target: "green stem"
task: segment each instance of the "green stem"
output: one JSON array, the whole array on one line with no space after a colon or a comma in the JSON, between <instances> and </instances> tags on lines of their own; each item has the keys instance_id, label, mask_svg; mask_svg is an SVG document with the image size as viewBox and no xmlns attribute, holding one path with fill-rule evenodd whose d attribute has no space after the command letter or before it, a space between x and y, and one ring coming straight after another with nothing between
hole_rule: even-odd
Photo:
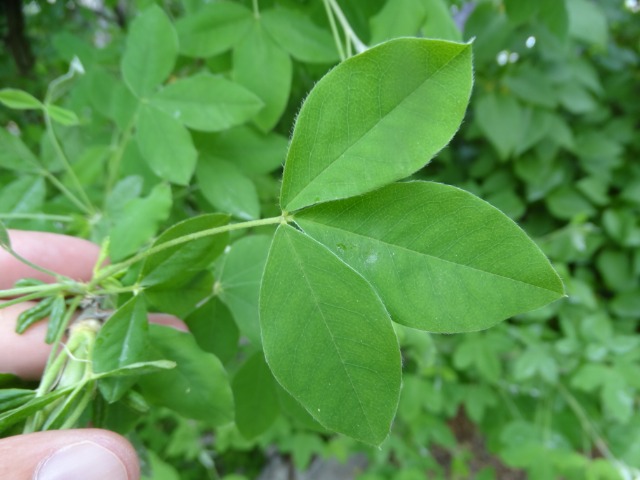
<instances>
[{"instance_id":1,"label":"green stem","mask_svg":"<svg viewBox=\"0 0 640 480\"><path fill-rule=\"evenodd\" d=\"M15 288L6 290L0 291L0 298L7 297L12 297L42 292L46 294L50 292L64 289L65 285L57 283L55 284L45 284L26 287Z\"/></svg>"},{"instance_id":2,"label":"green stem","mask_svg":"<svg viewBox=\"0 0 640 480\"><path fill-rule=\"evenodd\" d=\"M202 238L230 231L252 228L259 226L270 225L289 222L289 218L285 216L278 216L269 218L226 225L198 232L180 237L150 248L122 262L108 266L104 269L96 276L92 280L88 285L87 289L91 291L101 282L107 278L125 269L149 256L160 252L178 245Z\"/></svg>"},{"instance_id":3,"label":"green stem","mask_svg":"<svg viewBox=\"0 0 640 480\"><path fill-rule=\"evenodd\" d=\"M565 400L580 422L584 431L589 435L596 446L603 456L613 463L619 464L619 460L614 456L601 436L578 401L559 381L557 384L558 390Z\"/></svg>"},{"instance_id":4,"label":"green stem","mask_svg":"<svg viewBox=\"0 0 640 480\"><path fill-rule=\"evenodd\" d=\"M84 204L59 180L50 172L44 169L40 169L39 173L49 180L58 190L62 193L75 205L83 212L87 214L92 214L88 207Z\"/></svg>"},{"instance_id":5,"label":"green stem","mask_svg":"<svg viewBox=\"0 0 640 480\"><path fill-rule=\"evenodd\" d=\"M21 297L10 300L0 303L0 309L4 308L27 301L41 298L45 297L63 290L64 286L57 285L57 287L49 290L45 290L28 295L21 296Z\"/></svg>"},{"instance_id":6,"label":"green stem","mask_svg":"<svg viewBox=\"0 0 640 480\"><path fill-rule=\"evenodd\" d=\"M96 209L92 204L83 188L59 142L58 141L54 131L52 122L50 117L46 110L44 110L44 114L46 129L48 135L56 153L62 162L70 177L72 182L80 195L82 201L86 210L87 210L91 213L95 213Z\"/></svg>"},{"instance_id":7,"label":"green stem","mask_svg":"<svg viewBox=\"0 0 640 480\"><path fill-rule=\"evenodd\" d=\"M139 291L144 288L137 284L132 286L122 287L117 287L100 290L95 290L90 293L96 296L109 295L123 293L129 293Z\"/></svg>"},{"instance_id":8,"label":"green stem","mask_svg":"<svg viewBox=\"0 0 640 480\"><path fill-rule=\"evenodd\" d=\"M72 222L73 218L69 216L42 214L15 213L0 213L0 219L5 220L38 220L45 221Z\"/></svg>"},{"instance_id":9,"label":"green stem","mask_svg":"<svg viewBox=\"0 0 640 480\"><path fill-rule=\"evenodd\" d=\"M342 28L346 35L353 45L357 53L361 53L367 50L367 46L361 41L352 28L346 17L342 11L336 0L326 0L330 6L333 12L340 23Z\"/></svg>"},{"instance_id":10,"label":"green stem","mask_svg":"<svg viewBox=\"0 0 640 480\"><path fill-rule=\"evenodd\" d=\"M87 382L82 384L82 388L85 389L84 394L82 398L79 403L75 406L74 411L66 420L60 427L61 430L73 428L93 397L94 393L95 382ZM85 384L89 384L88 388Z\"/></svg>"},{"instance_id":11,"label":"green stem","mask_svg":"<svg viewBox=\"0 0 640 480\"><path fill-rule=\"evenodd\" d=\"M137 109L132 115L128 124L120 137L117 148L109 161L108 168L108 177L105 188L107 195L111 192L117 180L121 162L125 149L131 138L133 132L133 128L137 119L139 108L139 103Z\"/></svg>"},{"instance_id":12,"label":"green stem","mask_svg":"<svg viewBox=\"0 0 640 480\"><path fill-rule=\"evenodd\" d=\"M255 18L258 19L260 18L260 12L258 2L258 0L252 0L253 12Z\"/></svg>"},{"instance_id":13,"label":"green stem","mask_svg":"<svg viewBox=\"0 0 640 480\"><path fill-rule=\"evenodd\" d=\"M328 0L323 0L323 1L334 40L341 61L345 61L347 57L343 48L342 41L339 34L335 20L334 15Z\"/></svg>"},{"instance_id":14,"label":"green stem","mask_svg":"<svg viewBox=\"0 0 640 480\"><path fill-rule=\"evenodd\" d=\"M56 379L59 373L56 369L57 362L55 358L59 355L64 355L66 359L66 352L62 351L58 353L58 347L61 345L62 339L73 315L83 299L83 296L76 296L71 302L68 308L60 328L55 337L52 346L44 371L42 380L36 392L36 397L46 394L51 385L50 383L51 379Z\"/></svg>"}]
</instances>

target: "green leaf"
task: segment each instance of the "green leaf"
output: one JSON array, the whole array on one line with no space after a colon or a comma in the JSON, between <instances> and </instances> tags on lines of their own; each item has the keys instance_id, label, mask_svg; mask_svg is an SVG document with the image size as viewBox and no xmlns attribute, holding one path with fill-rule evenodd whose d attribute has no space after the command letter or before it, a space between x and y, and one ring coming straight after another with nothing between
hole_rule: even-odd
<instances>
[{"instance_id":1,"label":"green leaf","mask_svg":"<svg viewBox=\"0 0 640 480\"><path fill-rule=\"evenodd\" d=\"M11 388L7 388L0 390L0 413L20 406L31 400L35 394L34 390Z\"/></svg>"},{"instance_id":2,"label":"green leaf","mask_svg":"<svg viewBox=\"0 0 640 480\"><path fill-rule=\"evenodd\" d=\"M27 418L33 414L41 410L48 405L58 399L70 393L74 387L69 387L51 392L43 396L38 397L34 397L29 401L20 406L6 412L0 415L0 434L13 425Z\"/></svg>"},{"instance_id":3,"label":"green leaf","mask_svg":"<svg viewBox=\"0 0 640 480\"><path fill-rule=\"evenodd\" d=\"M135 252L151 238L157 231L159 224L169 216L172 203L171 188L166 184L158 184L151 191L147 197L131 199L119 209L120 214L114 218L115 223L110 231L109 255L112 261L119 261Z\"/></svg>"},{"instance_id":4,"label":"green leaf","mask_svg":"<svg viewBox=\"0 0 640 480\"><path fill-rule=\"evenodd\" d=\"M223 257L217 262L215 271L218 282L219 297L229 308L242 334L248 338L254 345L261 345L261 340L259 322L259 308L258 304L260 285L271 241L270 237L266 235L251 235L243 238L233 243Z\"/></svg>"},{"instance_id":5,"label":"green leaf","mask_svg":"<svg viewBox=\"0 0 640 480\"><path fill-rule=\"evenodd\" d=\"M195 169L198 153L193 144L190 134L178 119L176 115L171 116L166 113L147 105L143 105L140 111L137 124L136 138L141 154L155 174L161 178L179 185L187 185Z\"/></svg>"},{"instance_id":6,"label":"green leaf","mask_svg":"<svg viewBox=\"0 0 640 480\"><path fill-rule=\"evenodd\" d=\"M43 107L41 102L30 94L24 91L16 89L4 88L6 89L0 89L0 103L9 108L20 110L29 109L39 109Z\"/></svg>"},{"instance_id":7,"label":"green leaf","mask_svg":"<svg viewBox=\"0 0 640 480\"><path fill-rule=\"evenodd\" d=\"M181 79L167 86L151 99L151 104L192 129L206 131L222 131L243 123L253 117L263 106L263 102L254 94L245 88L222 77L208 74L199 74L194 76Z\"/></svg>"},{"instance_id":8,"label":"green leaf","mask_svg":"<svg viewBox=\"0 0 640 480\"><path fill-rule=\"evenodd\" d=\"M477 100L475 109L476 121L479 127L493 145L498 153L500 159L505 160L516 150L525 132L526 121L524 111L513 96L500 94L489 93L484 95Z\"/></svg>"},{"instance_id":9,"label":"green leaf","mask_svg":"<svg viewBox=\"0 0 640 480\"><path fill-rule=\"evenodd\" d=\"M233 68L234 80L256 94L263 102L265 106L254 118L255 124L263 131L269 131L275 126L285 110L291 89L292 75L292 61L287 53L279 47L264 29L261 21L254 20L252 27L236 45L233 52Z\"/></svg>"},{"instance_id":10,"label":"green leaf","mask_svg":"<svg viewBox=\"0 0 640 480\"><path fill-rule=\"evenodd\" d=\"M50 105L46 105L46 110L47 114L51 117L51 119L60 124L66 126L73 126L78 125L80 121L76 113L70 110L54 105L48 104Z\"/></svg>"},{"instance_id":11,"label":"green leaf","mask_svg":"<svg viewBox=\"0 0 640 480\"><path fill-rule=\"evenodd\" d=\"M51 306L45 341L47 344L51 344L57 336L64 320L66 311L66 304L64 296L61 294L56 296Z\"/></svg>"},{"instance_id":12,"label":"green leaf","mask_svg":"<svg viewBox=\"0 0 640 480\"><path fill-rule=\"evenodd\" d=\"M504 6L510 21L516 24L524 23L532 19L537 14L539 6L537 2L517 0L504 0Z\"/></svg>"},{"instance_id":13,"label":"green leaf","mask_svg":"<svg viewBox=\"0 0 640 480\"><path fill-rule=\"evenodd\" d=\"M225 160L210 156L204 156L198 164L196 172L197 181L203 195L217 210L230 213L235 217L244 220L252 220L260 217L260 205L256 188L253 182L247 177L233 164Z\"/></svg>"},{"instance_id":14,"label":"green leaf","mask_svg":"<svg viewBox=\"0 0 640 480\"><path fill-rule=\"evenodd\" d=\"M35 213L41 210L45 199L46 191L45 183L43 178L39 176L27 175L23 175L16 180L2 187L0 191L0 213L12 213L16 214L23 213ZM7 222L9 227L13 227L15 222Z\"/></svg>"},{"instance_id":15,"label":"green leaf","mask_svg":"<svg viewBox=\"0 0 640 480\"><path fill-rule=\"evenodd\" d=\"M50 296L52 297L46 297L34 306L21 312L18 316L16 326L16 332L20 334L24 333L30 326L48 316L51 311L51 309L56 297Z\"/></svg>"},{"instance_id":16,"label":"green leaf","mask_svg":"<svg viewBox=\"0 0 640 480\"><path fill-rule=\"evenodd\" d=\"M250 27L253 17L250 10L242 5L227 1L218 1L202 7L198 12L179 19L176 23L176 29L178 33L180 42L180 52L185 55L195 57L210 57L224 52L230 49L243 38Z\"/></svg>"},{"instance_id":17,"label":"green leaf","mask_svg":"<svg viewBox=\"0 0 640 480\"><path fill-rule=\"evenodd\" d=\"M288 145L288 138L273 132L265 134L252 128L243 126L239 127L217 134L200 135L196 134L194 138L197 148L201 151L215 152L215 157L229 161L239 168L242 172L248 175L256 175L269 173L281 167L284 161Z\"/></svg>"},{"instance_id":18,"label":"green leaf","mask_svg":"<svg viewBox=\"0 0 640 480\"><path fill-rule=\"evenodd\" d=\"M293 211L315 203L362 194L415 172L448 143L460 125L466 108L472 83L471 46L443 41L407 38L390 41L345 61L319 81L307 98L298 116L286 162L281 195L281 204L284 210Z\"/></svg>"},{"instance_id":19,"label":"green leaf","mask_svg":"<svg viewBox=\"0 0 640 480\"><path fill-rule=\"evenodd\" d=\"M608 36L607 16L597 3L589 0L570 0L566 3L569 19L569 33L572 37L598 47L604 50L607 44Z\"/></svg>"},{"instance_id":20,"label":"green leaf","mask_svg":"<svg viewBox=\"0 0 640 480\"><path fill-rule=\"evenodd\" d=\"M264 359L262 352L258 352L248 359L240 368L233 379L232 384L236 410L236 424L239 430L245 438L252 439L266 431L275 421L279 413L279 402L276 387L276 383Z\"/></svg>"},{"instance_id":21,"label":"green leaf","mask_svg":"<svg viewBox=\"0 0 640 480\"><path fill-rule=\"evenodd\" d=\"M595 211L592 205L584 196L580 194L578 190L569 184L563 184L548 195L545 199L547 207L552 214L557 218L565 219L569 220L575 217L585 215L589 216L593 215Z\"/></svg>"},{"instance_id":22,"label":"green leaf","mask_svg":"<svg viewBox=\"0 0 640 480\"><path fill-rule=\"evenodd\" d=\"M148 326L146 306L141 296L135 296L116 311L100 329L96 338L92 361L94 372L98 374L120 369L129 365L138 363L145 359L147 344L147 332ZM117 378L102 378L98 384L101 393L108 402L112 403L123 397L136 381L136 377L119 377Z\"/></svg>"},{"instance_id":23,"label":"green leaf","mask_svg":"<svg viewBox=\"0 0 640 480\"><path fill-rule=\"evenodd\" d=\"M376 45L384 41L399 37L416 36L426 19L426 13L423 0L396 0L392 2L386 2L385 6L370 20L371 30L371 34L370 45Z\"/></svg>"},{"instance_id":24,"label":"green leaf","mask_svg":"<svg viewBox=\"0 0 640 480\"><path fill-rule=\"evenodd\" d=\"M546 27L558 40L563 41L567 38L569 27L569 19L566 0L538 0L539 7L538 18Z\"/></svg>"},{"instance_id":25,"label":"green leaf","mask_svg":"<svg viewBox=\"0 0 640 480\"><path fill-rule=\"evenodd\" d=\"M432 0L423 3L426 13L426 20L422 27L423 32L425 37L430 38L434 38L462 42L462 35L451 13L448 3L443 0Z\"/></svg>"},{"instance_id":26,"label":"green leaf","mask_svg":"<svg viewBox=\"0 0 640 480\"><path fill-rule=\"evenodd\" d=\"M450 186L428 182L411 182L393 184L366 195L316 206L296 214L294 219L304 231L326 246L368 280L383 300L394 321L414 328L447 333L473 331L487 328L513 315L540 307L563 296L562 282L536 244L511 220L489 204L467 192Z\"/></svg>"},{"instance_id":27,"label":"green leaf","mask_svg":"<svg viewBox=\"0 0 640 480\"><path fill-rule=\"evenodd\" d=\"M38 169L38 161L32 152L25 146L20 137L9 133L5 128L0 128L0 167L22 172L32 171Z\"/></svg>"},{"instance_id":28,"label":"green leaf","mask_svg":"<svg viewBox=\"0 0 640 480\"><path fill-rule=\"evenodd\" d=\"M146 257L140 275L140 285L145 287L169 282L173 285L179 286L202 270L206 268L221 254L228 242L228 231L186 242L166 249ZM196 234L228 224L229 216L221 214L207 214L191 218L175 224L160 235L153 244L152 248L182 237Z\"/></svg>"},{"instance_id":29,"label":"green leaf","mask_svg":"<svg viewBox=\"0 0 640 480\"><path fill-rule=\"evenodd\" d=\"M636 289L631 291L620 293L611 301L610 306L613 313L620 316L625 317L638 318L640 315L640 289Z\"/></svg>"},{"instance_id":30,"label":"green leaf","mask_svg":"<svg viewBox=\"0 0 640 480\"><path fill-rule=\"evenodd\" d=\"M509 89L523 101L528 102L549 108L554 108L557 104L557 95L548 77L541 71L529 65L525 64L513 72L509 76L505 77L504 82ZM503 107L508 111L510 107ZM529 4L533 2L520 2ZM486 104L484 108L490 108ZM499 108L499 106L493 106L493 108Z\"/></svg>"},{"instance_id":31,"label":"green leaf","mask_svg":"<svg viewBox=\"0 0 640 480\"><path fill-rule=\"evenodd\" d=\"M387 437L398 404L401 370L399 347L388 315L380 300L367 282L322 245L289 226L281 225L276 232L265 269L260 296L260 320L265 358L278 382L310 412L323 426L369 444L378 445Z\"/></svg>"},{"instance_id":32,"label":"green leaf","mask_svg":"<svg viewBox=\"0 0 640 480\"><path fill-rule=\"evenodd\" d=\"M333 38L329 32L319 27L306 15L298 11L282 7L261 11L261 18L265 29L282 49L286 51L294 58L302 62L313 63L336 63L339 59Z\"/></svg>"},{"instance_id":33,"label":"green leaf","mask_svg":"<svg viewBox=\"0 0 640 480\"><path fill-rule=\"evenodd\" d=\"M143 294L152 308L157 311L174 315L180 318L184 318L191 314L201 303L211 296L214 286L214 279L212 273L207 270L202 270L194 276L185 279L181 279L175 282L170 279L163 283L158 284L145 288Z\"/></svg>"},{"instance_id":34,"label":"green leaf","mask_svg":"<svg viewBox=\"0 0 640 480\"><path fill-rule=\"evenodd\" d=\"M93 378L96 379L104 379L106 378L136 376L159 372L159 370L167 370L175 368L176 366L175 362L164 360L158 360L156 361L138 362L125 365L115 369L100 373L95 374Z\"/></svg>"},{"instance_id":35,"label":"green leaf","mask_svg":"<svg viewBox=\"0 0 640 480\"><path fill-rule=\"evenodd\" d=\"M167 327L156 325L150 325L150 349L160 358L167 359L176 363L176 368L157 373L153 373L140 378L139 383L147 400L158 405L167 407L188 418L200 420L211 426L222 425L233 421L233 398L226 372L218 359L214 355L201 351L192 335Z\"/></svg>"},{"instance_id":36,"label":"green leaf","mask_svg":"<svg viewBox=\"0 0 640 480\"><path fill-rule=\"evenodd\" d=\"M178 47L178 38L171 22L163 10L156 5L152 5L134 19L130 26L121 65L122 74L126 84L135 95L141 98L148 96L166 79L173 69L177 57Z\"/></svg>"},{"instance_id":37,"label":"green leaf","mask_svg":"<svg viewBox=\"0 0 640 480\"><path fill-rule=\"evenodd\" d=\"M234 358L238 349L239 336L239 331L234 321L230 311L220 299L213 297L203 305L186 317L185 321L193 334L200 347L205 351L216 355L224 365Z\"/></svg>"}]
</instances>

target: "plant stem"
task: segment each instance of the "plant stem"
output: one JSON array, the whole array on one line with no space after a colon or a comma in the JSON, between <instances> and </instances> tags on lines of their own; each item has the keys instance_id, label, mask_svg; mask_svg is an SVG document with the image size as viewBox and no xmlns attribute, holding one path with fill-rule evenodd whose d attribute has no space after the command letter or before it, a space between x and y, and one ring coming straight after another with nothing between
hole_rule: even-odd
<instances>
[{"instance_id":1,"label":"plant stem","mask_svg":"<svg viewBox=\"0 0 640 480\"><path fill-rule=\"evenodd\" d=\"M334 40L341 62L347 59L338 30L335 21L334 15L328 0L323 0L323 1Z\"/></svg>"},{"instance_id":2,"label":"plant stem","mask_svg":"<svg viewBox=\"0 0 640 480\"><path fill-rule=\"evenodd\" d=\"M87 288L91 292L100 282L142 260L149 256L184 243L230 231L252 228L259 226L278 224L287 222L288 218L282 215L280 216L226 225L198 232L180 237L150 248L122 262L108 266L92 279Z\"/></svg>"},{"instance_id":3,"label":"plant stem","mask_svg":"<svg viewBox=\"0 0 640 480\"><path fill-rule=\"evenodd\" d=\"M108 166L108 176L105 189L107 195L111 192L116 182L118 175L121 162L124 152L133 132L133 128L137 119L139 108L139 103L135 111L132 115L128 124L121 135L116 149L112 157L110 158Z\"/></svg>"},{"instance_id":4,"label":"plant stem","mask_svg":"<svg viewBox=\"0 0 640 480\"><path fill-rule=\"evenodd\" d=\"M584 431L590 436L596 446L603 456L613 463L618 464L619 462L609 449L607 445L599 434L596 428L590 420L587 414L578 401L559 381L557 384L558 390L565 400L580 422Z\"/></svg>"},{"instance_id":5,"label":"plant stem","mask_svg":"<svg viewBox=\"0 0 640 480\"><path fill-rule=\"evenodd\" d=\"M0 303L0 309L4 308L27 301L42 298L46 296L50 296L52 293L56 293L63 290L64 286L57 284L56 287L49 290L44 290L29 295L25 295L20 297Z\"/></svg>"},{"instance_id":6,"label":"plant stem","mask_svg":"<svg viewBox=\"0 0 640 480\"><path fill-rule=\"evenodd\" d=\"M15 213L0 213L0 219L5 220L34 220L67 222L72 222L73 218L69 216L42 214Z\"/></svg>"},{"instance_id":7,"label":"plant stem","mask_svg":"<svg viewBox=\"0 0 640 480\"><path fill-rule=\"evenodd\" d=\"M258 2L258 0L252 0L253 12L255 18L258 19L260 18L260 12Z\"/></svg>"},{"instance_id":8,"label":"plant stem","mask_svg":"<svg viewBox=\"0 0 640 480\"><path fill-rule=\"evenodd\" d=\"M61 344L62 339L73 315L83 299L83 295L74 297L69 306L60 327L52 344L52 348L48 357L41 382L36 392L36 397L44 395L51 386L51 379L55 380L59 373L59 369L57 365L56 359L58 355L66 357L66 352L62 351L58 353L58 348Z\"/></svg>"},{"instance_id":9,"label":"plant stem","mask_svg":"<svg viewBox=\"0 0 640 480\"><path fill-rule=\"evenodd\" d=\"M26 287L15 288L6 290L0 291L0 298L7 297L12 297L42 292L46 294L60 290L64 289L65 285L58 283L53 284L45 284Z\"/></svg>"},{"instance_id":10,"label":"plant stem","mask_svg":"<svg viewBox=\"0 0 640 480\"><path fill-rule=\"evenodd\" d=\"M341 25L341 26L347 37L353 45L357 53L361 53L367 50L367 46L361 41L352 28L346 17L342 11L336 0L326 0L325 4L328 2L333 12L336 16Z\"/></svg>"},{"instance_id":11,"label":"plant stem","mask_svg":"<svg viewBox=\"0 0 640 480\"><path fill-rule=\"evenodd\" d=\"M91 214L91 210L84 204L59 180L51 173L45 169L41 169L39 173L49 180L59 190L75 205L82 211L87 214Z\"/></svg>"},{"instance_id":12,"label":"plant stem","mask_svg":"<svg viewBox=\"0 0 640 480\"><path fill-rule=\"evenodd\" d=\"M86 194L67 157L58 141L54 131L52 121L45 109L44 114L46 129L55 151L62 162L70 177L72 182L80 195L81 199L84 203L85 207L92 213L96 212L95 207L94 207Z\"/></svg>"}]
</instances>

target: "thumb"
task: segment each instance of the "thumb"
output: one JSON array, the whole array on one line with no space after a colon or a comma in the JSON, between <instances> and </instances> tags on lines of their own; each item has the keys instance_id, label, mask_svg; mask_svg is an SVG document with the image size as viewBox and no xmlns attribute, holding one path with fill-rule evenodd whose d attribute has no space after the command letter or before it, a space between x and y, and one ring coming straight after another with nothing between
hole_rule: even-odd
<instances>
[{"instance_id":1,"label":"thumb","mask_svg":"<svg viewBox=\"0 0 640 480\"><path fill-rule=\"evenodd\" d=\"M21 435L0 440L0 479L28 480L138 480L140 475L136 452L126 439L112 432L96 429L80 429L76 430L50 431Z\"/></svg>"}]
</instances>

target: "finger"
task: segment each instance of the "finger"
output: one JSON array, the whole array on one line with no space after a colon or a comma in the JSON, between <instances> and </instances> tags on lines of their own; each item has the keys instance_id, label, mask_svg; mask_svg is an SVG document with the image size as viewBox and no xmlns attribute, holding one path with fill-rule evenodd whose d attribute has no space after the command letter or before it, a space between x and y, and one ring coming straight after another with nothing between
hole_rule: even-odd
<instances>
[{"instance_id":1,"label":"finger","mask_svg":"<svg viewBox=\"0 0 640 480\"><path fill-rule=\"evenodd\" d=\"M169 314L157 313L149 313L149 321L156 324L161 325L172 327L178 330L189 332L187 325L181 320L174 316Z\"/></svg>"},{"instance_id":2,"label":"finger","mask_svg":"<svg viewBox=\"0 0 640 480\"><path fill-rule=\"evenodd\" d=\"M112 432L96 429L82 429L80 430L48 431L16 436L0 440L0 479L26 480L138 480L140 475L136 452L126 439Z\"/></svg>"},{"instance_id":3,"label":"finger","mask_svg":"<svg viewBox=\"0 0 640 480\"><path fill-rule=\"evenodd\" d=\"M44 268L80 281L85 281L91 279L93 267L98 258L100 248L89 241L69 236L51 233L15 230L10 230L9 233L13 249L20 255L35 264ZM19 261L4 250L0 248L0 289L10 289L18 279L28 277L50 282L54 280L51 276L35 270Z\"/></svg>"},{"instance_id":4,"label":"finger","mask_svg":"<svg viewBox=\"0 0 640 480\"><path fill-rule=\"evenodd\" d=\"M17 317L23 311L33 306L34 302L25 302L0 309L0 372L11 373L28 380L37 380L41 375L52 347L44 342L47 326L46 322L38 322L26 330L22 335L15 332Z\"/></svg>"},{"instance_id":5,"label":"finger","mask_svg":"<svg viewBox=\"0 0 640 480\"><path fill-rule=\"evenodd\" d=\"M19 304L0 309L0 372L15 374L23 379L34 380L39 379L44 369L51 347L44 342L47 328L46 321L38 322L30 327L22 334L16 334L15 328L18 315L23 311L33 306L34 302L24 302ZM169 326L179 330L188 331L186 324L174 316L166 314L158 314L154 313L149 315L149 320L154 323Z\"/></svg>"}]
</instances>

